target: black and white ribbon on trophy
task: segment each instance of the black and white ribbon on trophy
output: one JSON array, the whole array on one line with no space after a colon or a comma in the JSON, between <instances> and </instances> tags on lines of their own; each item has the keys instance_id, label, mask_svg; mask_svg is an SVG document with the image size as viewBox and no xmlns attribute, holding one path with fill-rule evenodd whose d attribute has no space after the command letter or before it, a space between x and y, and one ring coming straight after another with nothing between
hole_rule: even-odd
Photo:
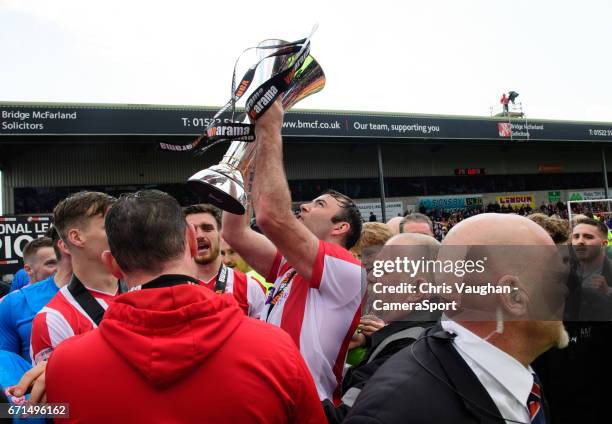
<instances>
[{"instance_id":1,"label":"black and white ribbon on trophy","mask_svg":"<svg viewBox=\"0 0 612 424\"><path fill-rule=\"evenodd\" d=\"M194 150L201 154L214 145L223 141L230 140L253 142L256 138L254 125L247 120L254 122L267 111L270 106L290 87L291 83L299 69L304 65L310 53L310 40L317 27L316 25L308 37L292 42L284 42L280 40L268 40L274 43L247 48L240 56L235 64L232 79L231 98L214 116L211 123L206 128L205 132L190 144L181 146L159 143L159 147L163 150L178 151L189 151ZM258 68L266 59L284 56L288 57L282 70L277 73L252 92L246 101L244 113L240 113L237 118L236 104L244 95L250 87ZM274 49L275 51L265 56L247 70L237 86L236 81L236 68L241 56L251 49Z\"/></svg>"}]
</instances>

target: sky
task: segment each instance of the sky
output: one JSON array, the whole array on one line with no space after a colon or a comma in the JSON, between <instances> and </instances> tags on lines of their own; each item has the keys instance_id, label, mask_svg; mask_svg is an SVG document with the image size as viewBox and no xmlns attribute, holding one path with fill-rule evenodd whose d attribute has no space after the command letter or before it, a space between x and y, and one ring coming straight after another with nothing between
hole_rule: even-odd
<instances>
[{"instance_id":1,"label":"sky","mask_svg":"<svg viewBox=\"0 0 612 424\"><path fill-rule=\"evenodd\" d=\"M3 53L0 69L0 101L75 102L219 106L229 99L233 63L243 50L267 38L298 39L307 35L315 23L320 24L312 40L311 52L324 69L327 79L325 90L299 103L297 108L460 115L489 116L491 105L498 105L502 92L517 91L527 117L542 119L612 121L612 57L609 46L612 35L612 1L493 0L365 1L310 0L306 2L268 1L136 1L0 0L0 45Z\"/></svg>"},{"instance_id":2,"label":"sky","mask_svg":"<svg viewBox=\"0 0 612 424\"><path fill-rule=\"evenodd\" d=\"M218 107L229 100L233 64L243 50L271 37L291 41L307 36L315 23L319 25L312 39L311 51L326 73L326 89L296 105L299 109L350 110L426 114L488 116L504 92L517 91L525 114L531 118L612 122L612 53L612 0L567 1L563 0L443 0L413 1L310 0L302 2L274 1L214 1L186 0L163 1L117 0L0 0L0 101L190 105Z\"/></svg>"}]
</instances>

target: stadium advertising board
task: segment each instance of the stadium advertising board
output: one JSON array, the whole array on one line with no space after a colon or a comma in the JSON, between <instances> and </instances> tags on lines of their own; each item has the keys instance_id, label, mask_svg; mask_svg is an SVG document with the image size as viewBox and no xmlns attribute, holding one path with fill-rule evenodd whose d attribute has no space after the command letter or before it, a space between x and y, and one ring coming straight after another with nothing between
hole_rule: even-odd
<instances>
[{"instance_id":1,"label":"stadium advertising board","mask_svg":"<svg viewBox=\"0 0 612 424\"><path fill-rule=\"evenodd\" d=\"M51 224L51 215L37 215L35 216L0 216L0 275L13 274L18 270L23 267L23 249L27 243L35 238L42 237L49 228Z\"/></svg>"},{"instance_id":2,"label":"stadium advertising board","mask_svg":"<svg viewBox=\"0 0 612 424\"><path fill-rule=\"evenodd\" d=\"M457 196L422 197L419 200L419 207L423 208L427 211L430 211L434 209L441 210L453 210L471 208L483 208L483 202L482 195L459 195Z\"/></svg>"},{"instance_id":3,"label":"stadium advertising board","mask_svg":"<svg viewBox=\"0 0 612 424\"><path fill-rule=\"evenodd\" d=\"M559 191L549 191L548 194L548 202L551 203L555 203L560 201L561 197L561 192Z\"/></svg>"},{"instance_id":4,"label":"stadium advertising board","mask_svg":"<svg viewBox=\"0 0 612 424\"><path fill-rule=\"evenodd\" d=\"M511 195L496 196L497 203L501 206L510 207L514 209L522 207L530 207L535 210L535 196L532 194L509 194Z\"/></svg>"},{"instance_id":5,"label":"stadium advertising board","mask_svg":"<svg viewBox=\"0 0 612 424\"><path fill-rule=\"evenodd\" d=\"M603 190L593 190L591 191L581 191L571 192L569 195L569 201L592 200L597 200L605 198L605 194Z\"/></svg>"},{"instance_id":6,"label":"stadium advertising board","mask_svg":"<svg viewBox=\"0 0 612 424\"><path fill-rule=\"evenodd\" d=\"M373 212L379 222L382 220L381 202L371 202L369 203L356 203L359 210L364 221L368 221L370 216L370 212ZM396 201L392 202L386 202L385 204L386 218L389 219L395 216L402 216L403 212L402 205L402 201Z\"/></svg>"},{"instance_id":7,"label":"stadium advertising board","mask_svg":"<svg viewBox=\"0 0 612 424\"><path fill-rule=\"evenodd\" d=\"M288 136L358 137L435 139L540 140L612 141L612 123L566 122L517 119L477 117L452 117L446 116L385 114L379 113L331 111L292 111L285 115L283 133ZM0 135L90 135L95 136L118 135L140 135L163 136L200 135L208 125L219 120L212 119L218 108L142 105L32 104L1 103L0 108Z\"/></svg>"}]
</instances>

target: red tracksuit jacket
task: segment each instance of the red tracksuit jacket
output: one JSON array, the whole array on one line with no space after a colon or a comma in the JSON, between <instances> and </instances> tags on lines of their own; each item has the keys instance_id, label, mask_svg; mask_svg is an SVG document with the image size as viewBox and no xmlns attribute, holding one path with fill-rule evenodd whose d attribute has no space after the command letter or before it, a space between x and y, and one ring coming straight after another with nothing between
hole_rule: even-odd
<instances>
[{"instance_id":1,"label":"red tracksuit jacket","mask_svg":"<svg viewBox=\"0 0 612 424\"><path fill-rule=\"evenodd\" d=\"M109 307L99 328L61 343L50 358L46 371L47 401L69 403L70 419L56 422L103 423L135 423L140 422L163 423L322 423L326 422L313 380L295 344L285 332L268 324L244 316L230 295L219 296L202 287L183 284L177 286L134 291L122 295Z\"/></svg>"}]
</instances>

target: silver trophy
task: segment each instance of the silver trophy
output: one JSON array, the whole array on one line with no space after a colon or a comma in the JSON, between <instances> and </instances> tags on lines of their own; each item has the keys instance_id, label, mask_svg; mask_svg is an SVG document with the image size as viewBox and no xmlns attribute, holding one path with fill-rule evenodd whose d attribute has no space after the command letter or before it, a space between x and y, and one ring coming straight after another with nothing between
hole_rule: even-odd
<instances>
[{"instance_id":1,"label":"silver trophy","mask_svg":"<svg viewBox=\"0 0 612 424\"><path fill-rule=\"evenodd\" d=\"M252 165L257 141L248 142L233 140L220 163L198 172L190 177L187 183L189 187L201 197L202 201L213 204L223 210L236 214L245 214L254 170ZM302 99L323 89L325 84L325 75L319 64L312 56L307 55L300 66L293 70L287 79L287 87L280 96L284 111L288 110ZM257 46L268 56L257 69L256 77L257 85L264 83L292 64L295 59L294 55L288 54L270 57L270 46L279 46L278 51L288 43L278 40L267 40Z\"/></svg>"}]
</instances>

